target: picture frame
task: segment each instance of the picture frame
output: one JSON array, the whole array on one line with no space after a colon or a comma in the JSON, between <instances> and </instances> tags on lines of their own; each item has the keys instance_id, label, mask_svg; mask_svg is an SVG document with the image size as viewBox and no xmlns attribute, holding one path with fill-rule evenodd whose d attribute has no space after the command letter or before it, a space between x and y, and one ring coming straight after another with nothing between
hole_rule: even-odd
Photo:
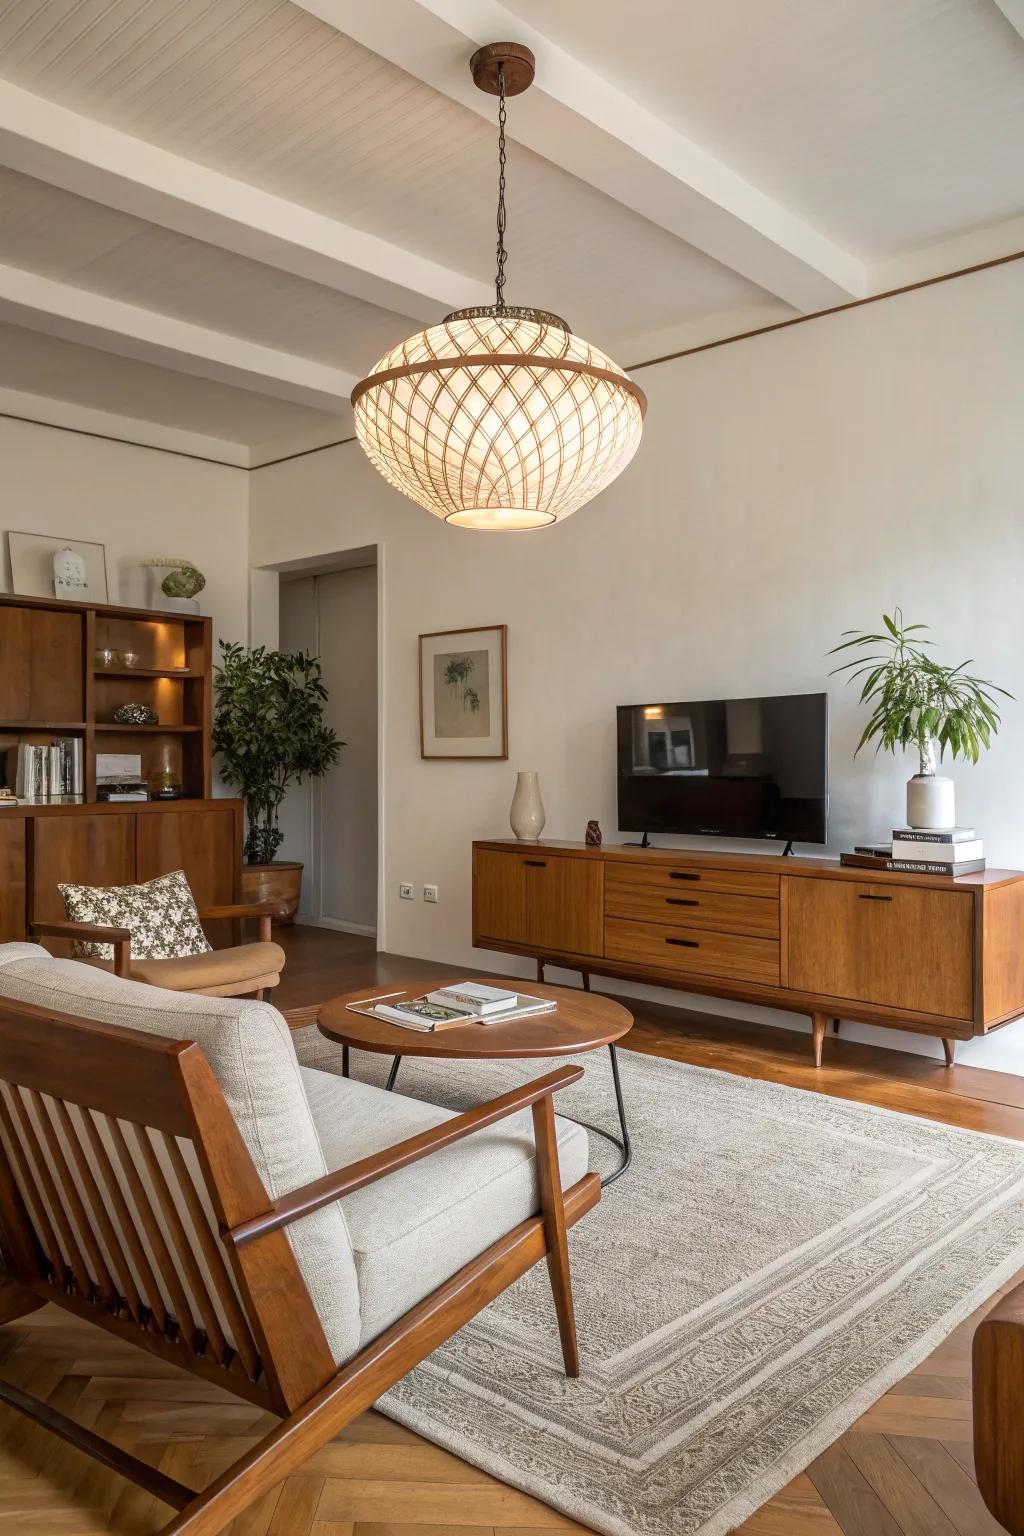
<instances>
[{"instance_id":1,"label":"picture frame","mask_svg":"<svg viewBox=\"0 0 1024 1536\"><path fill-rule=\"evenodd\" d=\"M501 624L426 633L419 636L419 703L421 759L506 760L508 756L507 655L507 625Z\"/></svg>"},{"instance_id":2,"label":"picture frame","mask_svg":"<svg viewBox=\"0 0 1024 1536\"><path fill-rule=\"evenodd\" d=\"M80 539L11 531L7 535L12 591L15 595L106 604L109 600L105 545ZM54 556L64 549L70 550L73 557L68 563L69 580L58 590L54 573Z\"/></svg>"}]
</instances>

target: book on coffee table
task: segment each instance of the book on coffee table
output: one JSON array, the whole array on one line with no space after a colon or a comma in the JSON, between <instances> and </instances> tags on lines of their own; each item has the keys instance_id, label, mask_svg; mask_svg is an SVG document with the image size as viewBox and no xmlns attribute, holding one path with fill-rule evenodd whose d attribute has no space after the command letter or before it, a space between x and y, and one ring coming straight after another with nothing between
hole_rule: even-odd
<instances>
[{"instance_id":1,"label":"book on coffee table","mask_svg":"<svg viewBox=\"0 0 1024 1536\"><path fill-rule=\"evenodd\" d=\"M503 1010L497 1015L483 1015L473 1010L434 1002L427 996L402 1001L377 1003L372 1009L373 1015L405 1028L420 1032L433 1032L470 1024L489 1025L554 1011L557 1005L554 1001L526 994L515 994L516 1000L512 1007Z\"/></svg>"}]
</instances>

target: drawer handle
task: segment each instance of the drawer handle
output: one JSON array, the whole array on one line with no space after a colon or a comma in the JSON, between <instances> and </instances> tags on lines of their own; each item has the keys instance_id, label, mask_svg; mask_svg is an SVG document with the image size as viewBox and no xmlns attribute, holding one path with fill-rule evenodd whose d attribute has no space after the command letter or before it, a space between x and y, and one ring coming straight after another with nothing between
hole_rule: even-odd
<instances>
[{"instance_id":1,"label":"drawer handle","mask_svg":"<svg viewBox=\"0 0 1024 1536\"><path fill-rule=\"evenodd\" d=\"M893 900L892 895L871 893L858 893L859 899L872 901L889 902Z\"/></svg>"},{"instance_id":2,"label":"drawer handle","mask_svg":"<svg viewBox=\"0 0 1024 1536\"><path fill-rule=\"evenodd\" d=\"M689 907L698 907L700 903L699 899L693 898L665 898L666 904Z\"/></svg>"},{"instance_id":3,"label":"drawer handle","mask_svg":"<svg viewBox=\"0 0 1024 1536\"><path fill-rule=\"evenodd\" d=\"M668 944L680 947L700 947L699 942L687 939L670 937L666 937L665 942Z\"/></svg>"},{"instance_id":4,"label":"drawer handle","mask_svg":"<svg viewBox=\"0 0 1024 1536\"><path fill-rule=\"evenodd\" d=\"M542 868L546 867L546 861L534 859L524 859L524 864L529 867L538 867Z\"/></svg>"},{"instance_id":5,"label":"drawer handle","mask_svg":"<svg viewBox=\"0 0 1024 1536\"><path fill-rule=\"evenodd\" d=\"M699 873L678 871L669 871L669 877L675 880L698 881L701 877Z\"/></svg>"}]
</instances>

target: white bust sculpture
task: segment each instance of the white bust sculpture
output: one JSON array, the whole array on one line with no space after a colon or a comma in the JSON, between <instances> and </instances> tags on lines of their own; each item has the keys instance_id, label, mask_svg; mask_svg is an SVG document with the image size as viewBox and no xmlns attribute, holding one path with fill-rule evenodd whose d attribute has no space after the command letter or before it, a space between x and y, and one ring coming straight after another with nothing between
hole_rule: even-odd
<instances>
[{"instance_id":1,"label":"white bust sculpture","mask_svg":"<svg viewBox=\"0 0 1024 1536\"><path fill-rule=\"evenodd\" d=\"M64 546L56 552L53 559L55 597L82 598L88 594L89 586L85 561L82 555L68 546Z\"/></svg>"}]
</instances>

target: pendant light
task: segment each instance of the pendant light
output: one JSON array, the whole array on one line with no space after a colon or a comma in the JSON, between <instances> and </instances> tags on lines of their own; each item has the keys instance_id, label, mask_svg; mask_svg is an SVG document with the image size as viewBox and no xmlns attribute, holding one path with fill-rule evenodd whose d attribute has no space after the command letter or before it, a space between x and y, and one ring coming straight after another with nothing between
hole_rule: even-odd
<instances>
[{"instance_id":1,"label":"pendant light","mask_svg":"<svg viewBox=\"0 0 1024 1536\"><path fill-rule=\"evenodd\" d=\"M481 90L498 96L499 151L496 304L456 311L386 354L351 393L358 438L371 461L389 483L429 511L455 526L494 531L518 531L548 526L569 516L604 489L628 465L640 443L646 396L610 358L574 334L557 314L505 304L505 244L506 98L527 90L534 77L534 56L526 46L501 42L477 50L470 63L474 81Z\"/></svg>"}]
</instances>

